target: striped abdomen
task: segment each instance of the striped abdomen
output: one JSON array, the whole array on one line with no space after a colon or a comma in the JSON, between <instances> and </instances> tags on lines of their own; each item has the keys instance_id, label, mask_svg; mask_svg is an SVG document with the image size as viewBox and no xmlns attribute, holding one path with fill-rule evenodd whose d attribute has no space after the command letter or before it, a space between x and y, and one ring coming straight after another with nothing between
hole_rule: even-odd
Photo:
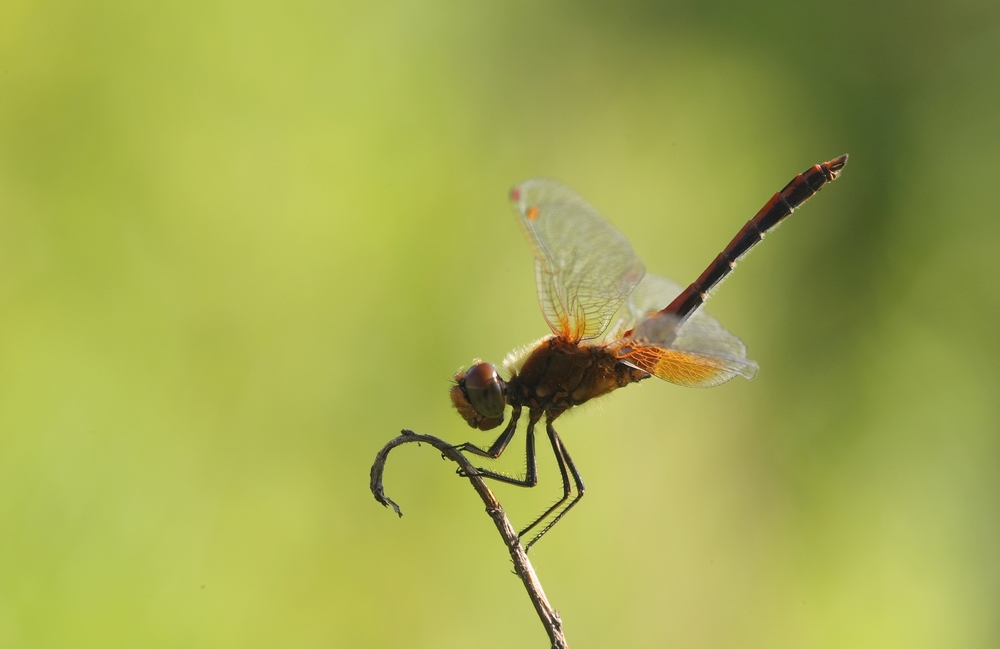
<instances>
[{"instance_id":1,"label":"striped abdomen","mask_svg":"<svg viewBox=\"0 0 1000 649\"><path fill-rule=\"evenodd\" d=\"M824 186L828 182L835 180L849 158L846 154L833 160L813 167L798 175L770 200L739 232L729 244L697 279L665 308L660 313L674 315L682 321L703 303L712 289L733 270L737 261L761 241L766 233L777 225Z\"/></svg>"}]
</instances>

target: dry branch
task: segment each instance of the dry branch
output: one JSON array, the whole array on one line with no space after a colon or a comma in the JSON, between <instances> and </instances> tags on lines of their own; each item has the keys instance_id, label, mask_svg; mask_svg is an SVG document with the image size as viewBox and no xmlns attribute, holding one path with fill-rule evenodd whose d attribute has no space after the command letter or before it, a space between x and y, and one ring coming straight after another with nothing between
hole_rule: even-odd
<instances>
[{"instance_id":1,"label":"dry branch","mask_svg":"<svg viewBox=\"0 0 1000 649\"><path fill-rule=\"evenodd\" d=\"M523 582L534 607L549 637L553 649L567 649L560 617L547 600L541 585L513 527L499 502L469 460L449 443L433 436L417 434L404 429L401 435L388 442L377 454L371 470L370 488L376 500L384 506L391 506L398 515L402 517L402 512L396 503L385 495L382 482L382 477L389 452L394 448L406 443L417 442L427 443L440 451L443 456L457 463L464 472L486 506L486 511L496 526L509 552L517 574Z\"/></svg>"}]
</instances>

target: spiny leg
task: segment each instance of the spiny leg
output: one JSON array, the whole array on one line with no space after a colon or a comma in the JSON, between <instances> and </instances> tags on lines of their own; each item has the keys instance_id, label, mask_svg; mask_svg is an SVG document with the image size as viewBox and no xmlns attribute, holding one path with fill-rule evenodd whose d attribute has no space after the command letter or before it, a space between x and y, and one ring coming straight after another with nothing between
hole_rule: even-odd
<instances>
[{"instance_id":1,"label":"spiny leg","mask_svg":"<svg viewBox=\"0 0 1000 649\"><path fill-rule=\"evenodd\" d=\"M528 552L532 546L570 511L582 498L585 492L585 486L581 476L560 438L552 426L551 421L547 421L547 430L550 436L559 447L562 456L565 460L577 489L577 495L554 519L525 546L525 552Z\"/></svg>"},{"instance_id":2,"label":"spiny leg","mask_svg":"<svg viewBox=\"0 0 1000 649\"><path fill-rule=\"evenodd\" d=\"M535 449L534 427L538 420L538 416L530 415L527 429L526 444L526 470L525 477L521 479L491 470L475 467L478 475L518 486L533 487L537 485L537 469ZM460 469L456 473L466 477L464 470ZM496 441L499 445L500 440Z\"/></svg>"},{"instance_id":3,"label":"spiny leg","mask_svg":"<svg viewBox=\"0 0 1000 649\"><path fill-rule=\"evenodd\" d=\"M512 411L511 419L506 428L487 451L469 442L464 443L453 447L462 452L467 451L473 454L494 459L499 458L511 440L516 430L516 426L521 413L521 407L515 406Z\"/></svg>"},{"instance_id":4,"label":"spiny leg","mask_svg":"<svg viewBox=\"0 0 1000 649\"><path fill-rule=\"evenodd\" d=\"M546 428L561 475L563 488L563 496L554 504L539 516L530 524L518 533L518 538L522 537L544 520L554 511L557 509L568 499L572 492L569 475L567 469L561 446L557 436L554 436L555 432L551 425L551 420L547 420Z\"/></svg>"}]
</instances>

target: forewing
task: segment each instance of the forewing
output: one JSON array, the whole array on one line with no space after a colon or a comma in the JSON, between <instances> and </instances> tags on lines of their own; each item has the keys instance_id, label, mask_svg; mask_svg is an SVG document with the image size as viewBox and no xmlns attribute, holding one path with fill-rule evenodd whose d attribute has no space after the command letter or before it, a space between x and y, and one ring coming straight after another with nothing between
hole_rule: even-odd
<instances>
[{"instance_id":1,"label":"forewing","mask_svg":"<svg viewBox=\"0 0 1000 649\"><path fill-rule=\"evenodd\" d=\"M601 214L571 189L555 181L544 179L531 179L514 187L511 192L512 201L535 257L537 291L543 315L554 333L571 341L596 338L606 329L611 319L643 276L645 269L626 238L605 220Z\"/></svg>"},{"instance_id":2,"label":"forewing","mask_svg":"<svg viewBox=\"0 0 1000 649\"><path fill-rule=\"evenodd\" d=\"M618 345L617 353L623 361L667 381L693 387L709 387L726 382L739 375L752 379L758 368L756 363L746 358L746 348L740 339L728 331L702 308L696 311L680 324L675 316L658 313L682 291L681 287L669 279L649 274L644 277L627 303L626 328L631 327L633 332Z\"/></svg>"}]
</instances>

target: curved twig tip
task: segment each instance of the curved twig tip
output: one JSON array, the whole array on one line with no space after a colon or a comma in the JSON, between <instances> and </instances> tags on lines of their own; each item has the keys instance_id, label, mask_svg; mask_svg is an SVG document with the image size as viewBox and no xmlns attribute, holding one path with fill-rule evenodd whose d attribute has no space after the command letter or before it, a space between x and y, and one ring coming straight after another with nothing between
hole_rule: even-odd
<instances>
[{"instance_id":1,"label":"curved twig tip","mask_svg":"<svg viewBox=\"0 0 1000 649\"><path fill-rule=\"evenodd\" d=\"M552 607L546 598L539 581L516 532L495 496L467 458L449 443L434 436L417 434L409 430L402 430L399 436L389 441L377 454L371 469L370 489L377 502L387 507L391 506L401 518L402 513L397 504L385 495L382 481L385 465L389 452L397 446L412 442L425 442L440 451L443 457L457 463L462 476L468 478L486 506L486 511L493 521L506 545L515 569L515 573L519 576L548 635L553 649L566 649L567 645L558 613Z\"/></svg>"}]
</instances>

